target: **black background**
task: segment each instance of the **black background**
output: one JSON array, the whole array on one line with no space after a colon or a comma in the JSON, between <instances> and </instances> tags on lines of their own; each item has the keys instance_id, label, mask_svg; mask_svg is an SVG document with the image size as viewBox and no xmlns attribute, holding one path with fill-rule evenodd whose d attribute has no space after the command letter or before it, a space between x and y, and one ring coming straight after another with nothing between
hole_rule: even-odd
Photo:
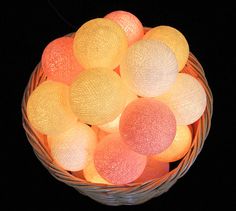
<instances>
[{"instance_id":1,"label":"black background","mask_svg":"<svg viewBox=\"0 0 236 211\"><path fill-rule=\"evenodd\" d=\"M1 55L1 87L1 99L2 115L1 128L3 147L1 147L1 170L0 179L2 198L0 198L8 206L2 210L19 210L24 208L28 210L74 210L93 209L123 209L127 207L109 207L101 205L78 193L73 189L54 179L40 163L35 156L22 128L20 106L23 92L32 71L40 59L42 51L47 44L54 39L76 30L83 23L93 18L101 17L114 10L126 10L135 14L145 26L170 25L177 28L186 36L191 50L199 60L205 69L206 75L214 96L214 112L211 130L201 153L194 164L185 176L178 181L167 193L142 205L128 207L130 209L178 210L182 209L197 210L208 210L217 208L236 210L236 192L235 177L233 173L235 169L235 128L235 104L231 101L236 100L235 91L235 78L236 64L235 41L236 37L233 31L236 27L236 7L235 3L228 4L224 2L210 4L193 1L184 3L167 1L112 1L54 1L43 1L8 1L5 5L1 5Z\"/></svg>"}]
</instances>

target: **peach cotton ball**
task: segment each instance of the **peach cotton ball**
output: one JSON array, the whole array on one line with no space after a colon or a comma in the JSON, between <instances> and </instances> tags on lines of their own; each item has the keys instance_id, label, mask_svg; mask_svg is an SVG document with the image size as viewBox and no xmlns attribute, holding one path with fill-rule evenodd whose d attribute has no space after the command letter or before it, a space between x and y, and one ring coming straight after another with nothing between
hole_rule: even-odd
<instances>
[{"instance_id":1,"label":"peach cotton ball","mask_svg":"<svg viewBox=\"0 0 236 211\"><path fill-rule=\"evenodd\" d=\"M173 142L172 143L166 150L154 156L157 160L164 162L173 162L178 160L184 157L184 156L188 151L191 145L192 138L192 134L190 129L188 126L184 125L180 126L181 125L177 126L176 135Z\"/></svg>"},{"instance_id":2,"label":"peach cotton ball","mask_svg":"<svg viewBox=\"0 0 236 211\"><path fill-rule=\"evenodd\" d=\"M175 82L167 92L162 95L157 97L156 99L163 102L169 106L175 115L176 119L178 125L189 125L193 123L199 119L201 117L205 110L206 106L206 94L204 89L198 80L191 76L191 75L184 73L179 73Z\"/></svg>"},{"instance_id":3,"label":"peach cotton ball","mask_svg":"<svg viewBox=\"0 0 236 211\"><path fill-rule=\"evenodd\" d=\"M108 122L116 118L121 112L125 105L126 95L124 87L120 78L114 71L103 68L98 68L87 70L82 72L79 76L72 84L70 88L70 101L72 109L80 121L88 124L93 125L103 124Z\"/></svg>"},{"instance_id":4,"label":"peach cotton ball","mask_svg":"<svg viewBox=\"0 0 236 211\"><path fill-rule=\"evenodd\" d=\"M44 134L49 135L53 135L61 133L65 131L71 127L76 121L76 117L72 111L70 106L69 99L69 87L62 83L51 81L45 81L38 86L31 94L28 100L27 105L27 116L31 124L35 129Z\"/></svg>"},{"instance_id":5,"label":"peach cotton ball","mask_svg":"<svg viewBox=\"0 0 236 211\"><path fill-rule=\"evenodd\" d=\"M154 158L155 157L149 156L151 157L148 157L146 166L143 172L140 177L136 180L134 181L142 183L147 181L153 179L159 178L163 176L169 172L169 163L167 162L161 162Z\"/></svg>"},{"instance_id":6,"label":"peach cotton ball","mask_svg":"<svg viewBox=\"0 0 236 211\"><path fill-rule=\"evenodd\" d=\"M76 59L73 53L73 38L71 37L63 37L56 39L48 44L44 50L41 61L43 70L44 72L47 76L49 80L51 80L61 82L69 85L82 70L82 68Z\"/></svg>"},{"instance_id":7,"label":"peach cotton ball","mask_svg":"<svg viewBox=\"0 0 236 211\"><path fill-rule=\"evenodd\" d=\"M113 133L117 132L118 134L119 130L119 125L121 114L120 112L120 115L117 117L112 121L102 125L98 125L98 126L100 129L109 133ZM129 90L125 91L127 92L126 95L127 93L126 101L126 105L130 103L132 101L136 99L137 99L137 95L136 95L132 92Z\"/></svg>"},{"instance_id":8,"label":"peach cotton ball","mask_svg":"<svg viewBox=\"0 0 236 211\"><path fill-rule=\"evenodd\" d=\"M163 103L156 100L152 98L140 98L128 104L121 116L120 123L119 127L121 135L125 144L132 150L138 153L146 155L152 155L157 154L163 151L168 148L174 139L176 132L176 122L175 117L171 110Z\"/></svg>"},{"instance_id":9,"label":"peach cotton ball","mask_svg":"<svg viewBox=\"0 0 236 211\"><path fill-rule=\"evenodd\" d=\"M151 29L145 34L144 39L153 40L157 40L162 42L166 44L174 53L176 57L178 65L178 70L181 71L184 67L188 59L189 53L189 47L188 43L183 34L176 29L172 27L168 26L159 26Z\"/></svg>"},{"instance_id":10,"label":"peach cotton ball","mask_svg":"<svg viewBox=\"0 0 236 211\"><path fill-rule=\"evenodd\" d=\"M175 81L178 71L178 67L175 55L169 47L162 43L158 41L152 40L142 40L137 42L133 45L129 47L128 51L122 62L120 66L120 74L122 79L130 89L138 95L144 97L154 97L159 95L166 91L173 83Z\"/></svg>"},{"instance_id":11,"label":"peach cotton ball","mask_svg":"<svg viewBox=\"0 0 236 211\"><path fill-rule=\"evenodd\" d=\"M143 25L137 17L131 13L124 11L113 11L104 17L114 21L120 25L123 30L124 30L128 40L128 44L131 45L135 42L139 40L143 37L144 33Z\"/></svg>"},{"instance_id":12,"label":"peach cotton ball","mask_svg":"<svg viewBox=\"0 0 236 211\"><path fill-rule=\"evenodd\" d=\"M87 22L80 27L77 31L74 38L73 48L74 54L77 59L82 66L86 69L92 68L103 67L114 69L120 64L120 62L127 50L128 44L127 38L125 33L119 25L113 21L103 18L96 18L98 19L93 19Z\"/></svg>"},{"instance_id":13,"label":"peach cotton ball","mask_svg":"<svg viewBox=\"0 0 236 211\"><path fill-rule=\"evenodd\" d=\"M95 167L100 175L106 180L110 183L120 185L129 183L133 181L139 177L142 173L145 167L147 158L143 155L137 153L129 149L124 143L122 139L118 133L114 133L107 136L99 143L95 151L94 156L94 161Z\"/></svg>"},{"instance_id":14,"label":"peach cotton ball","mask_svg":"<svg viewBox=\"0 0 236 211\"><path fill-rule=\"evenodd\" d=\"M63 133L56 135L52 136L48 136L48 142L51 150L51 154L54 159L60 166L66 170L71 171L77 171L81 170L88 164L96 146L97 140L96 136L94 132L90 127L85 124L77 122L75 125Z\"/></svg>"}]
</instances>

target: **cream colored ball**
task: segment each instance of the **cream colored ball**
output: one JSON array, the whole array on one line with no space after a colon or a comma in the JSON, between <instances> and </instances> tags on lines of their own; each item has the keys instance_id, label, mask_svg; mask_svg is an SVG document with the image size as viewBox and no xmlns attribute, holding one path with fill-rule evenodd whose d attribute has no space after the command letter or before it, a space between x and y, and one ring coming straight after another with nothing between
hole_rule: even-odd
<instances>
[{"instance_id":1,"label":"cream colored ball","mask_svg":"<svg viewBox=\"0 0 236 211\"><path fill-rule=\"evenodd\" d=\"M170 48L161 42L153 40L142 40L137 42L129 48L126 56L120 66L120 73L122 79L130 89L138 95L144 97L154 97L159 95L166 91L173 83L175 81L178 71L178 67L175 55Z\"/></svg>"},{"instance_id":2,"label":"cream colored ball","mask_svg":"<svg viewBox=\"0 0 236 211\"><path fill-rule=\"evenodd\" d=\"M175 116L177 123L177 125L188 125L193 123L199 119L201 117L205 110L206 106L206 94L204 89L197 79L196 79L190 75L185 73L179 73L175 82L167 92L162 95L157 97L156 99L163 102L170 107Z\"/></svg>"},{"instance_id":3,"label":"cream colored ball","mask_svg":"<svg viewBox=\"0 0 236 211\"><path fill-rule=\"evenodd\" d=\"M31 94L28 100L27 105L27 115L30 122L35 129L44 134L49 135L53 135L61 133L65 131L70 128L72 124L76 122L76 117L73 113L70 106L69 99L69 87L66 85L58 82L52 81L45 81L38 86Z\"/></svg>"},{"instance_id":4,"label":"cream colored ball","mask_svg":"<svg viewBox=\"0 0 236 211\"><path fill-rule=\"evenodd\" d=\"M96 135L90 127L85 124L77 122L75 125L65 132L58 135L48 136L48 141L52 156L59 165L66 170L73 171L77 171L81 170L90 162L91 158L96 146L97 140Z\"/></svg>"},{"instance_id":5,"label":"cream colored ball","mask_svg":"<svg viewBox=\"0 0 236 211\"><path fill-rule=\"evenodd\" d=\"M108 69L102 68L98 68L96 69L91 69L83 71L75 81L71 84L70 91L70 101L72 109L80 121L92 125L104 124L109 122L118 116L121 112L125 105L126 95L125 91L124 86L119 76L113 71Z\"/></svg>"},{"instance_id":6,"label":"cream colored ball","mask_svg":"<svg viewBox=\"0 0 236 211\"><path fill-rule=\"evenodd\" d=\"M127 37L123 29L115 22L105 18L96 18L98 19L93 19L87 22L81 26L78 30L75 35L74 42L73 46L74 54L80 64L86 69L91 68L104 67L113 69L117 67L126 52L128 45Z\"/></svg>"},{"instance_id":7,"label":"cream colored ball","mask_svg":"<svg viewBox=\"0 0 236 211\"><path fill-rule=\"evenodd\" d=\"M171 48L171 49L175 54L177 60L178 66L179 71L181 71L185 65L188 59L189 53L189 46L187 41L183 34L181 32L174 28L169 26L160 26L153 28L146 33L143 39L156 40L160 41L164 43L169 47Z\"/></svg>"}]
</instances>

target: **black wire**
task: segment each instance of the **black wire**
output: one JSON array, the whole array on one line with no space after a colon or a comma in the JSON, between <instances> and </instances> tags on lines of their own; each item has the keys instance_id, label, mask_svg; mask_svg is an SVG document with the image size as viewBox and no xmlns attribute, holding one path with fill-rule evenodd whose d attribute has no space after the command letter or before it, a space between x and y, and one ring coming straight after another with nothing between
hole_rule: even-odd
<instances>
[{"instance_id":1,"label":"black wire","mask_svg":"<svg viewBox=\"0 0 236 211\"><path fill-rule=\"evenodd\" d=\"M74 29L72 30L76 30L77 27L67 20L55 6L50 0L48 0L48 3L49 5L54 11L61 20L66 24L72 28Z\"/></svg>"}]
</instances>

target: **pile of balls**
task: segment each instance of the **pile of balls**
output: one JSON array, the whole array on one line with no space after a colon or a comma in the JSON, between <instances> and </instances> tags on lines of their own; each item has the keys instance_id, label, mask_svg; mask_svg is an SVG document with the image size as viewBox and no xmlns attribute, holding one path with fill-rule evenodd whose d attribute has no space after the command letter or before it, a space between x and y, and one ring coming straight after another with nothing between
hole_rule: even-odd
<instances>
[{"instance_id":1,"label":"pile of balls","mask_svg":"<svg viewBox=\"0 0 236 211\"><path fill-rule=\"evenodd\" d=\"M146 32L138 18L129 12L121 11L114 11L102 18L92 19L81 26L74 35L59 38L49 43L42 54L41 65L43 73L47 76L47 80L40 84L31 94L27 103L27 115L30 123L34 129L47 136L49 151L56 164L70 172L75 176L82 175L88 182L105 184L122 185L134 182L143 182L166 175L170 169L169 163L181 159L190 149L192 138L191 125L201 117L206 107L206 94L202 86L193 76L181 72L185 67L189 54L189 46L184 36L177 30L169 26L161 26L155 27Z\"/></svg>"}]
</instances>

